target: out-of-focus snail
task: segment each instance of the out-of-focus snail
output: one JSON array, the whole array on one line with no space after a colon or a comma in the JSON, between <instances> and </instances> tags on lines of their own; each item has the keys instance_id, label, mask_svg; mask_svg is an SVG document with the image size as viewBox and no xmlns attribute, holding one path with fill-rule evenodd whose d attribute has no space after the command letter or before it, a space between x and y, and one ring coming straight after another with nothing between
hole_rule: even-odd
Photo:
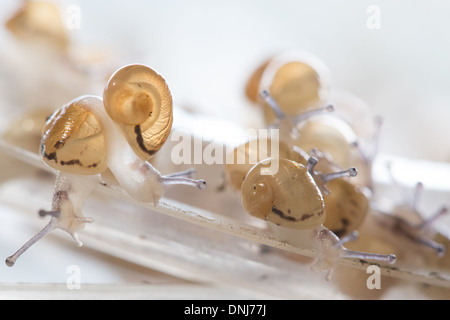
<instances>
[{"instance_id":1,"label":"out-of-focus snail","mask_svg":"<svg viewBox=\"0 0 450 320\"><path fill-rule=\"evenodd\" d=\"M307 167L296 162L286 159L279 159L269 158L257 164L247 173L241 187L243 205L247 212L252 215L261 219L266 220L278 225L298 229L307 229L321 224L325 221L326 215L322 193L309 173ZM269 170L273 161L279 161L277 171L272 173L263 174L262 169Z\"/></svg>"},{"instance_id":2,"label":"out-of-focus snail","mask_svg":"<svg viewBox=\"0 0 450 320\"><path fill-rule=\"evenodd\" d=\"M84 202L94 187L101 179L99 175L109 169L123 189L134 199L144 202L153 202L157 206L168 185L183 184L203 189L207 186L204 180L196 180L189 178L193 170L163 176L147 160L162 147L171 129L172 119L172 101L170 92L163 78L150 68L142 65L130 65L118 70L111 78L104 92L105 106L102 98L94 96L84 96L77 98L53 113L47 122L41 144L41 154L45 163L58 171L51 211L40 210L40 216L51 216L49 224L6 261L7 265L12 266L20 255L41 238L56 228L62 229L72 235L77 244L81 246L77 234L90 219L83 216L82 209Z\"/></svg>"},{"instance_id":3,"label":"out-of-focus snail","mask_svg":"<svg viewBox=\"0 0 450 320\"><path fill-rule=\"evenodd\" d=\"M330 84L330 73L327 67L318 57L306 52L294 50L295 51L287 51L276 55L265 62L252 74L246 85L246 94L250 101L257 103L259 102L258 95L261 91L266 90L270 92L282 111L289 116L294 116L308 110L314 109L324 105L328 99L329 88ZM275 115L272 109L267 103L263 103L265 120L268 125L275 120Z\"/></svg>"},{"instance_id":4,"label":"out-of-focus snail","mask_svg":"<svg viewBox=\"0 0 450 320\"><path fill-rule=\"evenodd\" d=\"M104 103L106 111L111 119L119 126L130 145L138 156L143 160L148 160L152 155L158 151L167 139L170 133L173 119L172 112L172 97L168 87L163 78L154 71L145 66L139 65L129 65L117 71L109 80L104 91Z\"/></svg>"},{"instance_id":5,"label":"out-of-focus snail","mask_svg":"<svg viewBox=\"0 0 450 320\"><path fill-rule=\"evenodd\" d=\"M328 195L324 196L325 207L329 213L325 222L324 225L339 237L347 235L356 230L362 225L369 211L370 203L368 195L360 188L356 187L351 183L346 180L340 179L336 179L331 181L326 185L330 192Z\"/></svg>"},{"instance_id":6,"label":"out-of-focus snail","mask_svg":"<svg viewBox=\"0 0 450 320\"><path fill-rule=\"evenodd\" d=\"M3 138L10 143L34 152L38 149L46 119L54 110L76 97L103 88L106 81L116 68L116 54L102 45L90 45L86 47L72 41L73 31L80 28L81 24L80 7L59 1L33 0L21 0L12 2L17 5L17 9L13 10L4 23L10 37L6 37L3 46L9 50L4 50L0 57L2 68L0 73L2 108L10 108Z\"/></svg>"},{"instance_id":7,"label":"out-of-focus snail","mask_svg":"<svg viewBox=\"0 0 450 320\"><path fill-rule=\"evenodd\" d=\"M447 206L443 206L432 215L426 218L420 210L418 206L420 197L423 190L423 184L418 182L410 199L406 199L401 203L395 206L389 211L385 210L375 203L371 205L381 214L382 219L381 223L387 228L391 229L397 234L403 236L414 244L430 249L435 252L436 256L442 257L446 252L445 246L439 242L438 238L442 240L447 237L443 235L433 226L433 223L448 212ZM401 186L393 175L391 165L389 162L388 169L393 184L401 191ZM447 238L444 242L449 242Z\"/></svg>"},{"instance_id":8,"label":"out-of-focus snail","mask_svg":"<svg viewBox=\"0 0 450 320\"><path fill-rule=\"evenodd\" d=\"M324 107L300 113L295 116L289 116L285 114L269 92L264 89L260 94L261 98L273 109L276 116L273 126L280 129L280 137L284 143L288 144L292 148L299 147L311 156L313 150L317 150L334 161L335 165L342 169L352 165L358 167L359 177L351 182L361 186L372 187L372 166L373 156L366 155L361 149L359 145L359 140L357 136L350 125L340 117L334 115L335 109L333 105L328 105Z\"/></svg>"},{"instance_id":9,"label":"out-of-focus snail","mask_svg":"<svg viewBox=\"0 0 450 320\"><path fill-rule=\"evenodd\" d=\"M253 139L236 147L228 157L228 160L225 165L225 171L226 181L231 187L234 192L241 193L241 186L248 172L258 163L267 158L272 157L283 159L289 159L297 162L306 165L307 161L305 157L309 157L305 154L302 154L293 150L281 141L273 141L270 139L265 139L260 138L256 139Z\"/></svg>"},{"instance_id":10,"label":"out-of-focus snail","mask_svg":"<svg viewBox=\"0 0 450 320\"><path fill-rule=\"evenodd\" d=\"M225 165L226 180L234 192L242 199L242 183L249 172L256 164L268 158L291 160L308 168L310 174L323 196L328 214L324 225L339 236L344 236L358 229L364 221L369 209L370 191L366 188L353 184L347 179L338 179L347 177L356 178L358 173L355 168L343 170L330 159L317 150L313 150L312 157L307 154L299 147L289 148L282 142L262 139L255 139L236 147L231 154L233 160ZM279 166L279 161L271 161L272 170L277 170Z\"/></svg>"}]
</instances>

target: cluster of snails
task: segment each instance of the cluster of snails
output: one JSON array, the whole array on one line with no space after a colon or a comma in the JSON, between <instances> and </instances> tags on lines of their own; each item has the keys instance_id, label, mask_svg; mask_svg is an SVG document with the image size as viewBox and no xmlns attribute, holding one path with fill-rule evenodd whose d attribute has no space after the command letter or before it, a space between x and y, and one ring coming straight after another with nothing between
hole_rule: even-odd
<instances>
[{"instance_id":1,"label":"cluster of snails","mask_svg":"<svg viewBox=\"0 0 450 320\"><path fill-rule=\"evenodd\" d=\"M376 150L379 119L371 142L374 146L370 153L364 150L356 128L328 102L329 73L326 67L320 60L308 54L287 52L271 58L252 74L246 88L247 98L263 107L267 128L278 129L280 141L264 140L249 141L235 148L232 157L246 160L224 165L228 184L238 196L249 215L267 221L268 228L281 240L296 246L309 245L316 257L315 268L331 272L339 259L348 257L394 263L397 256L348 250L343 244L356 239L358 229L364 222L371 206L372 177L371 169ZM40 146L40 153L44 162L57 171L57 175L51 209L38 211L41 216L50 218L49 223L36 235L5 261L8 266L13 266L18 258L31 246L54 229L62 229L72 236L78 246L82 246L77 233L93 220L82 214L83 204L95 186L111 173L124 191L138 201L158 203L168 185L181 184L204 189L207 182L191 178L192 170L163 175L148 161L161 149L171 132L173 119L172 95L164 79L152 69L143 65L133 64L119 69L108 80L102 96L80 96L54 112L46 121ZM448 211L444 208L434 217L414 225L389 215L396 227L412 239L433 248L440 255L444 250L443 246L423 236L420 231L427 228L434 219ZM267 155L267 150L272 150L271 144L277 144L277 154ZM413 204L409 211L417 212Z\"/></svg>"},{"instance_id":2,"label":"cluster of snails","mask_svg":"<svg viewBox=\"0 0 450 320\"><path fill-rule=\"evenodd\" d=\"M250 101L262 107L267 128L278 128L281 141L249 142L236 148L232 156L247 160L242 164L226 165L225 172L230 186L239 196L246 211L251 215L267 221L269 226L279 238L295 245L310 244L316 253L316 267L330 271L337 260L343 257L356 257L394 263L396 258L395 254L385 255L351 251L341 245L357 238L357 231L363 224L370 210L377 206L370 201L373 190L372 165L377 152L378 139L381 122L380 117L374 117L371 136L362 138L358 131L362 129L351 122L351 112L344 110L335 110L335 106L329 104L330 74L325 65L316 57L305 52L291 51L274 56L254 71L247 83L246 94ZM432 218L424 219L417 210L417 195L410 204L394 207L391 212L376 211L383 225L388 225L393 234L403 235L413 243L431 249L439 256L443 256L449 239L444 240L445 246L433 240L442 238L442 234L432 228L431 224L448 211L444 206ZM273 143L278 143L277 154L262 158ZM418 182L416 196L423 186ZM276 166L276 171L269 171ZM257 160L256 164L249 159Z\"/></svg>"},{"instance_id":3,"label":"cluster of snails","mask_svg":"<svg viewBox=\"0 0 450 320\"><path fill-rule=\"evenodd\" d=\"M339 258L352 257L394 263L396 256L352 251L345 248L343 244L356 238L358 229L364 221L370 207L371 177L371 167L373 156L362 151L358 136L348 122L336 115L334 106L327 104L327 90L329 79L327 68L320 60L308 54L296 52L287 52L274 57L262 65L251 75L246 88L247 97L253 102L263 107L267 128L275 128L279 130L280 141L250 141L234 150L234 158L246 159L243 163L226 165L225 170L228 183L239 196L246 211L251 215L267 221L269 227L282 240L294 245L303 245L308 242L316 254L316 268L330 272ZM278 144L277 154L261 158L274 142ZM358 170L350 165L355 163Z\"/></svg>"},{"instance_id":4,"label":"cluster of snails","mask_svg":"<svg viewBox=\"0 0 450 320\"><path fill-rule=\"evenodd\" d=\"M152 69L144 65L127 65L116 71L108 81L103 94L103 98L95 96L80 96L54 112L47 120L41 142L40 153L45 163L58 172L50 211L40 210L40 216L50 216L50 222L40 232L5 261L8 266L13 266L19 256L40 239L53 230L59 228L69 233L80 247L82 245L77 235L91 219L83 216L82 209L84 202L96 184L103 181L102 175L110 172L125 191L136 200L144 202L152 202L157 206L168 185L181 184L203 189L207 186L205 181L192 179L193 169L164 176L147 161L163 146L171 131L173 116L172 96L164 79Z\"/></svg>"}]
</instances>

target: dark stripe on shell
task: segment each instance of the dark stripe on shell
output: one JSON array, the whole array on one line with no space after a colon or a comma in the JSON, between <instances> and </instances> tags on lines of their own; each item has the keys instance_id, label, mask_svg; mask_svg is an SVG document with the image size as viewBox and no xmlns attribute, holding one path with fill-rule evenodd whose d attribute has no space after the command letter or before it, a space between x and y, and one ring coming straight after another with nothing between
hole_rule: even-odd
<instances>
[{"instance_id":1,"label":"dark stripe on shell","mask_svg":"<svg viewBox=\"0 0 450 320\"><path fill-rule=\"evenodd\" d=\"M273 206L271 211L283 219L294 222L298 221L294 217L286 215L285 213L280 210L275 207L277 206Z\"/></svg>"},{"instance_id":2,"label":"dark stripe on shell","mask_svg":"<svg viewBox=\"0 0 450 320\"><path fill-rule=\"evenodd\" d=\"M136 141L142 151L150 155L151 156L153 155L158 151L154 150L148 150L145 145L144 143L144 139L143 139L140 125L136 125L134 129L136 136Z\"/></svg>"},{"instance_id":3,"label":"dark stripe on shell","mask_svg":"<svg viewBox=\"0 0 450 320\"><path fill-rule=\"evenodd\" d=\"M50 161L53 160L56 162L54 163L58 163L57 157L57 153L55 152L51 152L53 153L47 154L43 149L42 147L42 151L41 153L44 158Z\"/></svg>"}]
</instances>

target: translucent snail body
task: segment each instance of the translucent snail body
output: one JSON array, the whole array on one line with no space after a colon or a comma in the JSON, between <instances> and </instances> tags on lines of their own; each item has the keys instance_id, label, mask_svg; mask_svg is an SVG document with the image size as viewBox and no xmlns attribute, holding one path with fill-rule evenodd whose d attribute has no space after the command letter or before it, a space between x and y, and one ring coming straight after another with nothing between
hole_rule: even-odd
<instances>
[{"instance_id":1,"label":"translucent snail body","mask_svg":"<svg viewBox=\"0 0 450 320\"><path fill-rule=\"evenodd\" d=\"M243 181L241 189L243 206L250 215L267 221L269 230L273 232L276 237L294 246L311 249L314 253L316 259L313 268L322 271L326 271L329 279L332 270L340 259L349 257L394 263L396 258L394 255L385 255L348 250L342 245L357 238L357 231L349 229L364 219L367 198L358 198L359 194L354 194L353 186L349 185L350 192L338 184L338 193L326 200L334 189L334 183L342 178L356 175L356 171L352 168L348 170L325 174L313 170L319 160L309 157L307 164L303 165L287 159L276 159L270 158L260 162L250 170ZM333 226L341 227L342 219L350 219L342 233L347 235L341 238L325 226L330 215L329 223ZM270 174L262 169L270 167L270 161L280 161L279 170ZM341 200L355 202L352 204L345 204L343 208L338 208Z\"/></svg>"}]
</instances>

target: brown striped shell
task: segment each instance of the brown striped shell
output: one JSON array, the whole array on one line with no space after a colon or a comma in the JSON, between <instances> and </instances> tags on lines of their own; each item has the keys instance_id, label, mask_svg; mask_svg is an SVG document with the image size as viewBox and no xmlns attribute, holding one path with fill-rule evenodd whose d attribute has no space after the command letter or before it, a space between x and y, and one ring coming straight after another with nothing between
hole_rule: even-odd
<instances>
[{"instance_id":1,"label":"brown striped shell","mask_svg":"<svg viewBox=\"0 0 450 320\"><path fill-rule=\"evenodd\" d=\"M311 229L321 225L326 220L326 214L323 196L306 167L294 161L283 159L279 159L269 158L255 165L248 173L242 184L242 197L243 205L247 212L255 217L269 221L277 225L295 229ZM268 174L262 174L264 169L270 169L273 165L272 161L279 161L277 170Z\"/></svg>"},{"instance_id":2,"label":"brown striped shell","mask_svg":"<svg viewBox=\"0 0 450 320\"><path fill-rule=\"evenodd\" d=\"M54 112L51 117L47 120L41 142L40 152L45 163L56 170L77 174L90 175L101 173L107 169L106 159L105 140L102 127L96 116L85 107L87 104L102 107L102 102L100 98L91 96L84 96L76 99Z\"/></svg>"},{"instance_id":3,"label":"brown striped shell","mask_svg":"<svg viewBox=\"0 0 450 320\"><path fill-rule=\"evenodd\" d=\"M168 87L164 79L152 69L143 65L134 64L126 66L115 72L109 80L105 88L103 96L105 109L112 120L118 124L129 144L140 158L145 161L147 160L160 149L167 139L171 131L173 118L172 96Z\"/></svg>"},{"instance_id":4,"label":"brown striped shell","mask_svg":"<svg viewBox=\"0 0 450 320\"><path fill-rule=\"evenodd\" d=\"M324 196L325 206L328 214L324 226L331 230L339 237L345 236L359 228L365 220L369 210L369 200L363 189L355 186L348 181L343 179L337 179L328 182L327 187L330 191L329 195Z\"/></svg>"},{"instance_id":5,"label":"brown striped shell","mask_svg":"<svg viewBox=\"0 0 450 320\"><path fill-rule=\"evenodd\" d=\"M265 70L270 62L270 59L266 61L255 70L247 81L245 88L245 93L247 97L251 102L256 103L259 101L259 96L260 84L261 78Z\"/></svg>"}]
</instances>

